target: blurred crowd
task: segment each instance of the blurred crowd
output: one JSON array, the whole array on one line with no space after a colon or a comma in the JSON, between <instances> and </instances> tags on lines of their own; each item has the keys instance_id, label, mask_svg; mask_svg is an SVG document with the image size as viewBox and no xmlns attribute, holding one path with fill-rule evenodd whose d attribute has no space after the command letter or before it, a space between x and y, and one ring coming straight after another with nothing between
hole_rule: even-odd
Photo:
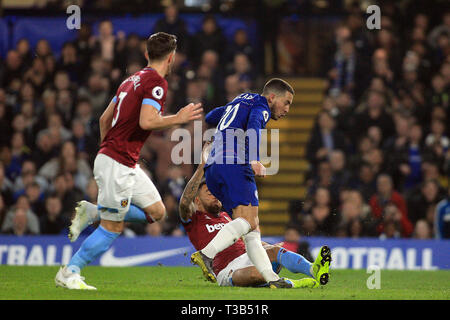
<instances>
[{"instance_id":1,"label":"blurred crowd","mask_svg":"<svg viewBox=\"0 0 450 320\"><path fill-rule=\"evenodd\" d=\"M443 12L440 21L434 21L425 13L415 14L410 24L404 25L394 1L382 6L381 29L368 31L361 10L354 7L335 29L333 40L325 51L323 65L327 67L328 87L306 150L306 156L311 166L306 178L307 194L304 199L292 201L290 207L291 220L286 233L287 242L300 236L375 237L383 238L412 237L421 239L450 237L440 208L449 207L450 142L449 138L450 108L450 13ZM123 34L109 20L100 22L98 35L93 33L91 24L82 24L76 39L65 44L60 52L53 52L47 40L41 38L33 48L27 39L21 39L0 62L0 234L64 234L77 201L84 199L96 204L98 188L92 175L93 162L99 146L98 119L123 80L146 65L144 54L146 41L135 34ZM251 91L261 74L262 55L253 47L246 30L236 30L233 39L226 39L214 16L205 15L199 33L189 34L176 6L169 5L152 32L164 31L178 36L178 47L174 68L168 79L169 87L164 114L173 114L189 102L202 102L206 112L229 101L242 92ZM186 183L195 168L191 165L171 165L171 152L177 142L170 139L173 129L153 133L142 150L140 165L151 177L161 194L169 216L164 222L147 225L128 224L124 236L145 235L184 235L178 219L178 202ZM191 124L184 127L194 133L194 128ZM201 152L193 147L193 154Z\"/></svg>"},{"instance_id":2,"label":"blurred crowd","mask_svg":"<svg viewBox=\"0 0 450 320\"><path fill-rule=\"evenodd\" d=\"M403 25L398 10L392 1L382 7L381 30L368 30L363 16L357 7L335 28L333 41L328 48L327 69L328 85L322 107L318 115L307 146L306 155L311 166L307 179L307 196L301 201L293 201L290 208L291 220L288 230L306 235L315 235L345 237L371 237L388 238L411 237L422 239L450 237L449 222L444 220L443 208L449 208L450 142L449 138L450 108L450 12L443 12L440 21L433 21L424 13L414 14L411 25Z\"/></svg>"},{"instance_id":3,"label":"blurred crowd","mask_svg":"<svg viewBox=\"0 0 450 320\"><path fill-rule=\"evenodd\" d=\"M34 234L61 234L65 232L77 201L84 199L96 204L97 196L97 186L92 174L93 162L99 147L99 132L98 119L114 95L120 83L129 76L147 65L145 57L146 41L135 34L126 34L116 29L110 20L100 22L98 35L94 35L90 25L82 24L75 41L65 43L61 52L53 52L47 40L41 38L33 49L27 39L21 39L0 63L0 233L21 235ZM250 43L247 32L242 29L237 30L231 40L226 39L213 16L205 15L199 32L192 35L187 33L185 21L180 17L176 6L170 4L165 10L164 16L156 23L153 32L164 31L178 36L178 49L176 53L176 63L168 79L169 87L164 113L173 114L190 102L202 102L206 112L242 92L250 89L258 74L255 64L255 50ZM147 226L131 225L125 230L125 235L183 235L178 222L178 201L186 184L185 177L190 177L194 168L190 165L173 166L170 160L171 149L178 141L170 141L171 130L153 132L142 151L140 165L151 177L161 194L167 209L168 219L161 223L155 223ZM187 129L194 130L191 124Z\"/></svg>"}]
</instances>

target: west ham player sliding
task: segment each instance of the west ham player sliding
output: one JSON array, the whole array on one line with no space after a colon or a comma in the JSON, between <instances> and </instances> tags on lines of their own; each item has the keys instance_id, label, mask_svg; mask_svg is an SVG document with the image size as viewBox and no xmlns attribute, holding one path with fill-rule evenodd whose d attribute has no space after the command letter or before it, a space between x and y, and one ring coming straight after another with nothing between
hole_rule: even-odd
<instances>
[{"instance_id":1,"label":"west ham player sliding","mask_svg":"<svg viewBox=\"0 0 450 320\"><path fill-rule=\"evenodd\" d=\"M101 146L94 163L94 176L98 186L98 208L85 201L80 203L70 229L69 237L73 242L82 230L92 221L91 217L99 212L101 221L99 227L86 239L67 265L59 270L55 278L56 285L71 289L97 289L86 284L80 274L80 270L107 250L124 229L124 218L127 213L131 218L144 215L150 223L162 219L165 214L165 207L157 190L152 182L137 163L141 149L152 130L158 130L189 122L201 118L202 114L201 104L190 104L181 109L176 115L162 116L168 85L164 78L170 71L175 59L176 36L161 32L150 36L147 42L146 57L148 61L147 67L129 77L121 83L116 94L100 118Z\"/></svg>"},{"instance_id":2,"label":"west ham player sliding","mask_svg":"<svg viewBox=\"0 0 450 320\"><path fill-rule=\"evenodd\" d=\"M200 250L206 246L225 225L229 224L232 220L226 212L221 211L222 205L220 201L210 193L206 184L202 179L204 174L204 162L209 153L205 145L202 155L202 162L186 186L180 201L179 208L180 217L191 242L196 250ZM238 239L234 244L217 254L213 261L213 268L219 286L255 286L267 284L265 280L252 263L247 253L245 245L242 239ZM318 288L321 275L328 272L328 268L322 264L324 260L320 254L313 264L299 254L289 251L279 246L262 243L276 274L281 270L280 265L295 273L302 273L310 277L297 280L283 279L293 288Z\"/></svg>"},{"instance_id":3,"label":"west ham player sliding","mask_svg":"<svg viewBox=\"0 0 450 320\"><path fill-rule=\"evenodd\" d=\"M209 190L223 205L226 212L232 214L234 220L224 226L210 242L202 249L191 256L193 263L198 264L207 278L214 279L213 260L216 255L230 246L242 237L245 244L248 256L258 271L272 288L291 287L292 285L278 276L272 269L271 263L262 245L259 229L258 208L259 204L255 176L265 177L265 168L259 161L259 145L260 131L266 127L267 122L271 119L277 120L287 115L293 99L294 91L288 83L281 79L276 78L268 81L265 85L261 94L249 93L242 94L226 105L215 109L208 113L205 119L207 123L217 127L211 153L205 168L206 183ZM330 249L325 245L321 250L321 254L324 258L324 264L328 268L331 261ZM328 272L321 274L320 283L325 285L328 280ZM245 132L244 136L238 132Z\"/></svg>"}]
</instances>

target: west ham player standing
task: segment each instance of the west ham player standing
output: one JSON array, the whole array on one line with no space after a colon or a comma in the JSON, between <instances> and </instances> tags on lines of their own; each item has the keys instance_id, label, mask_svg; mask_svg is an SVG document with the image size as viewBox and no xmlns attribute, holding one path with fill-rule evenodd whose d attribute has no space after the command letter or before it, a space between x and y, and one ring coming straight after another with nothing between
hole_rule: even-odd
<instances>
[{"instance_id":1,"label":"west ham player standing","mask_svg":"<svg viewBox=\"0 0 450 320\"><path fill-rule=\"evenodd\" d=\"M258 208L259 204L255 176L265 176L265 168L259 161L259 143L260 131L265 128L270 118L277 120L287 115L293 99L294 91L288 83L281 79L276 78L270 80L265 84L262 94L248 93L241 94L225 106L214 109L205 118L206 122L217 127L211 153L205 168L206 185L214 196L220 200L227 212L232 214L234 220L222 228L206 247L192 255L191 260L200 266L205 276L210 279L214 279L213 260L216 255L243 237L248 256L259 272L272 288L291 287L290 283L282 279L273 271L271 263L261 243L261 237L259 229ZM322 249L325 259L324 263L329 264L331 260L329 249L325 245ZM320 280L321 284L325 284L328 280L328 272Z\"/></svg>"},{"instance_id":2,"label":"west ham player standing","mask_svg":"<svg viewBox=\"0 0 450 320\"><path fill-rule=\"evenodd\" d=\"M202 114L201 104L190 104L181 109L176 115L162 116L167 90L167 82L164 78L170 71L175 59L176 37L166 33L160 32L150 36L147 42L146 57L148 61L147 67L127 78L119 87L115 96L100 118L100 128L101 142L100 149L94 163L94 176L98 186L98 209L101 220L99 227L85 240L66 267L61 267L55 278L56 285L72 289L97 289L86 284L80 274L80 270L107 250L124 229L124 218L128 211L134 211L138 215L144 213L150 223L162 219L165 214L165 207L157 190L152 182L137 163L141 149L152 130L164 129L201 118ZM88 206L77 209L77 215L73 224L86 224L82 217L77 217L88 210Z\"/></svg>"}]
</instances>

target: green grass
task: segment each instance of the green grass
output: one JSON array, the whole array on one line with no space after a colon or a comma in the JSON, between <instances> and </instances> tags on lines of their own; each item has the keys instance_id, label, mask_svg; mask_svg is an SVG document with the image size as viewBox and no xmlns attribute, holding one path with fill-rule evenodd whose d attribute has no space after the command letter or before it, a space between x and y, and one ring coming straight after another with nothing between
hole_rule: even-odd
<instances>
[{"instance_id":1,"label":"green grass","mask_svg":"<svg viewBox=\"0 0 450 320\"><path fill-rule=\"evenodd\" d=\"M363 270L332 270L330 281L327 285L317 289L283 289L223 287L204 281L198 268L194 267L132 267L122 268L89 266L82 271L87 283L97 287L98 291L75 291L55 287L53 279L59 267L4 266L0 266L0 299L109 299L154 299L163 300L178 299L185 300L234 299L245 300L260 299L264 300L281 299L285 300L324 299L429 299L433 300L442 299L450 300L450 271L381 271L381 289L369 290L366 286L367 279L370 275ZM280 275L295 278L299 277L284 270Z\"/></svg>"}]
</instances>

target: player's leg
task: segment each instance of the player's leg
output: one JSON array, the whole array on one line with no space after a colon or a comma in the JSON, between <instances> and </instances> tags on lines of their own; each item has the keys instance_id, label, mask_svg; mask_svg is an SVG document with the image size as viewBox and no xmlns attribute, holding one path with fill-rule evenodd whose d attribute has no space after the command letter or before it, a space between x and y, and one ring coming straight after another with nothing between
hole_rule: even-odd
<instances>
[{"instance_id":1,"label":"player's leg","mask_svg":"<svg viewBox=\"0 0 450 320\"><path fill-rule=\"evenodd\" d=\"M262 286L268 286L263 276L258 271L249 259L248 254L245 253L232 261L218 274L217 281L220 286L236 286L247 287L251 286L255 287ZM313 288L318 286L317 281L311 278L304 278L296 280L289 279L285 279L289 284L290 282L292 288ZM277 259L272 246L265 247L270 258Z\"/></svg>"},{"instance_id":2,"label":"player's leg","mask_svg":"<svg viewBox=\"0 0 450 320\"><path fill-rule=\"evenodd\" d=\"M267 284L263 277L254 266L239 269L233 272L232 277L230 283L235 286L249 287L250 286L254 287L257 286L267 286ZM281 278L290 285L290 288L315 288L320 287L318 283L315 279L311 278L293 279Z\"/></svg>"},{"instance_id":3,"label":"player's leg","mask_svg":"<svg viewBox=\"0 0 450 320\"><path fill-rule=\"evenodd\" d=\"M109 249L114 240L119 236L123 229L123 220L125 215L129 208L134 180L134 169L126 167L104 155L99 154L96 159L94 165L94 174L99 190L98 199L101 221L99 227L90 235L84 241L79 249L73 256L66 267L62 268L58 273L55 279L56 284L65 287L72 289L96 289L86 285L80 275L81 270L87 265Z\"/></svg>"},{"instance_id":4,"label":"player's leg","mask_svg":"<svg viewBox=\"0 0 450 320\"><path fill-rule=\"evenodd\" d=\"M134 206L130 210L125 217L125 222L145 222L145 219L149 224L163 219L166 214L166 210L160 195L157 189L147 174L137 164L135 171L136 172L135 183L133 187L133 193L131 201Z\"/></svg>"},{"instance_id":5,"label":"player's leg","mask_svg":"<svg viewBox=\"0 0 450 320\"><path fill-rule=\"evenodd\" d=\"M255 266L251 266L249 267L248 267L236 270L233 272L230 283L234 286L242 287L259 286L265 284L266 282L264 278L258 271Z\"/></svg>"},{"instance_id":6,"label":"player's leg","mask_svg":"<svg viewBox=\"0 0 450 320\"><path fill-rule=\"evenodd\" d=\"M246 246L247 253L250 259L266 281L267 282L278 281L281 278L272 270L272 265L266 252L261 243L261 236L259 230L258 206L248 205L249 206L239 205L233 211L233 217L245 219L250 224L252 231L244 235L243 239Z\"/></svg>"},{"instance_id":7,"label":"player's leg","mask_svg":"<svg viewBox=\"0 0 450 320\"><path fill-rule=\"evenodd\" d=\"M196 264L201 268L205 278L212 282L216 282L216 278L212 268L212 261L217 254L230 246L242 236L252 230L250 225L244 218L237 218L224 226L217 234L202 250L198 251L191 255L191 259L192 263ZM232 201L228 189L234 186L227 186L227 178L234 177L240 174L238 168L234 166L214 164L205 169L205 173L206 183L210 192L218 199L219 199L227 212L230 213L232 208Z\"/></svg>"},{"instance_id":8,"label":"player's leg","mask_svg":"<svg viewBox=\"0 0 450 320\"><path fill-rule=\"evenodd\" d=\"M300 254L287 250L279 246L275 245L269 245L265 247L265 248L271 262L277 264L285 268L293 273L301 273L306 275L310 277L314 277L312 271L313 263L310 262Z\"/></svg>"},{"instance_id":9,"label":"player's leg","mask_svg":"<svg viewBox=\"0 0 450 320\"><path fill-rule=\"evenodd\" d=\"M232 198L233 194L230 190L234 188L239 188L234 192L239 193L242 186L237 180L242 174L240 166L236 165L213 164L205 169L205 173L206 183L210 192L219 200L221 201L226 211L230 214L235 206ZM246 219L238 217L233 217L233 221L225 225L209 243L200 252L209 259L213 259L217 254L230 246L242 236L251 231L252 227L250 223ZM236 180L230 180L234 176Z\"/></svg>"},{"instance_id":10,"label":"player's leg","mask_svg":"<svg viewBox=\"0 0 450 320\"><path fill-rule=\"evenodd\" d=\"M152 223L155 221L161 220L165 214L165 207L157 190L152 182L142 169L136 166L135 175L135 183L132 191L133 195L129 209L124 218L124 222L143 223ZM75 215L69 228L69 238L72 243L77 240L81 232L89 225L100 220L99 212L96 205L84 200L78 202L75 211Z\"/></svg>"},{"instance_id":11,"label":"player's leg","mask_svg":"<svg viewBox=\"0 0 450 320\"><path fill-rule=\"evenodd\" d=\"M294 273L302 273L317 280L321 285L325 285L329 279L329 269L331 261L331 250L326 246L321 247L318 255L313 263L309 262L306 258L299 254L285 249L277 245L267 245L265 248L274 269L277 269L277 265L282 266Z\"/></svg>"}]
</instances>

